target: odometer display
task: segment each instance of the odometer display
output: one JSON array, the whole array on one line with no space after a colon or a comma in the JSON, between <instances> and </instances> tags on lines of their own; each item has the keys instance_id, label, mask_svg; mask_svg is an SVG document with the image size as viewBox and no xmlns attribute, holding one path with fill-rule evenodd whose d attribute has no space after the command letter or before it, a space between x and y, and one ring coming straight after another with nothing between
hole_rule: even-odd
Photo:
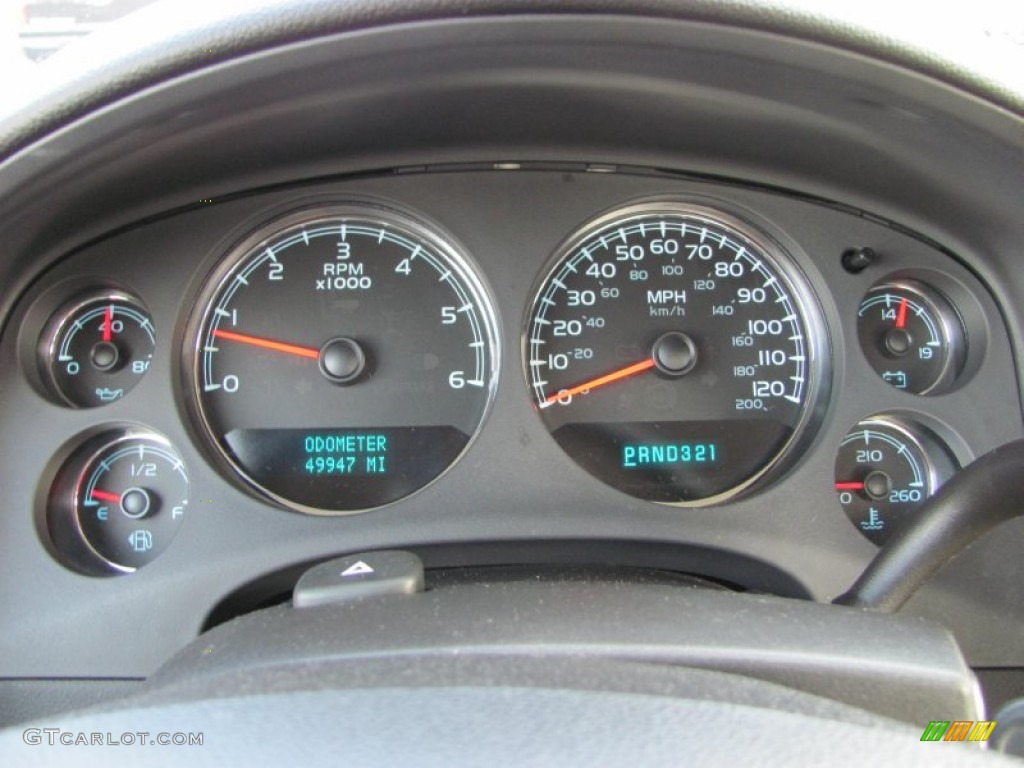
<instances>
[{"instance_id":1,"label":"odometer display","mask_svg":"<svg viewBox=\"0 0 1024 768\"><path fill-rule=\"evenodd\" d=\"M770 238L717 211L683 204L651 203L620 210L587 225L560 248L538 288L526 325L523 354L527 378L536 408L557 442L576 462L598 478L631 495L658 502L695 505L715 503L738 494L781 465L804 430L821 387L822 348L813 301L789 257Z\"/></svg>"},{"instance_id":2,"label":"odometer display","mask_svg":"<svg viewBox=\"0 0 1024 768\"><path fill-rule=\"evenodd\" d=\"M194 323L192 388L196 413L203 432L225 467L246 485L278 503L301 511L321 513L357 511L377 507L411 494L437 478L463 453L477 432L495 390L498 353L494 315L483 288L464 255L449 240L405 214L369 205L341 205L295 213L261 228L231 252L213 274Z\"/></svg>"}]
</instances>

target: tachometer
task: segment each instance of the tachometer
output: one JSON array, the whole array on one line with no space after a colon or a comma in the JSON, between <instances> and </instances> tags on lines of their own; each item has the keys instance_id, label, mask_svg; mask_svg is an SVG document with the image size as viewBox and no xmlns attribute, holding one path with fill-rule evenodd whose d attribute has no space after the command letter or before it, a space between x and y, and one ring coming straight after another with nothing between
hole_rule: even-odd
<instances>
[{"instance_id":1,"label":"tachometer","mask_svg":"<svg viewBox=\"0 0 1024 768\"><path fill-rule=\"evenodd\" d=\"M638 498L682 505L706 505L737 495L781 465L805 430L824 386L821 322L810 293L790 257L766 235L721 212L697 206L664 202L636 205L599 218L569 238L540 282L526 324L523 353L526 374L536 408L557 442L582 467L601 480Z\"/></svg>"},{"instance_id":2,"label":"tachometer","mask_svg":"<svg viewBox=\"0 0 1024 768\"><path fill-rule=\"evenodd\" d=\"M266 497L296 510L318 513L359 511L387 504L416 491L443 473L467 449L485 414L496 386L498 345L492 306L467 257L448 239L406 214L370 205L342 205L295 213L258 230L230 253L215 272L192 323L190 387L202 432L232 474Z\"/></svg>"}]
</instances>

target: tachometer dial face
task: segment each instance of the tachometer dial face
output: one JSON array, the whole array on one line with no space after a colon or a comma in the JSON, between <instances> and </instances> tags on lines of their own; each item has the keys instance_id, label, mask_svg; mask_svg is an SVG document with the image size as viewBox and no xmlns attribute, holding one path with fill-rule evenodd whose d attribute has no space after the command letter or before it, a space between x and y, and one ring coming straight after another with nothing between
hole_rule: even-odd
<instances>
[{"instance_id":1,"label":"tachometer dial face","mask_svg":"<svg viewBox=\"0 0 1024 768\"><path fill-rule=\"evenodd\" d=\"M649 203L620 210L587 225L559 250L538 288L526 325L523 354L528 383L539 414L557 442L578 464L606 483L641 499L684 505L705 505L735 496L782 465L806 427L822 387L823 347L813 301L789 257L770 238L718 211L683 204Z\"/></svg>"},{"instance_id":2,"label":"tachometer dial face","mask_svg":"<svg viewBox=\"0 0 1024 768\"><path fill-rule=\"evenodd\" d=\"M313 513L351 512L377 507L411 494L439 476L465 451L483 419L496 387L498 344L492 306L466 257L448 240L404 214L373 206L349 205L298 212L261 229L232 252L215 272L194 323L192 388L203 433L234 475L259 493L290 508Z\"/></svg>"}]
</instances>

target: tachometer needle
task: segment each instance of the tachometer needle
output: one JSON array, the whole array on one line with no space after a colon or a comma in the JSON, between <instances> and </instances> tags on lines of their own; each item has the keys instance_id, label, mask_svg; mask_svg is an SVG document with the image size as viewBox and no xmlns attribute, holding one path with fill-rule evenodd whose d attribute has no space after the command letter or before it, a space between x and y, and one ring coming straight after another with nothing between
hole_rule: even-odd
<instances>
[{"instance_id":1,"label":"tachometer needle","mask_svg":"<svg viewBox=\"0 0 1024 768\"><path fill-rule=\"evenodd\" d=\"M96 499L113 503L120 503L121 499L119 495L98 490L92 489L89 494Z\"/></svg>"},{"instance_id":2,"label":"tachometer needle","mask_svg":"<svg viewBox=\"0 0 1024 768\"><path fill-rule=\"evenodd\" d=\"M590 380L567 390L561 390L545 399L544 406L549 405L562 398L576 395L586 390L592 390L647 370L656 366L653 357L642 361L617 370L613 372Z\"/></svg>"},{"instance_id":3,"label":"tachometer needle","mask_svg":"<svg viewBox=\"0 0 1024 768\"><path fill-rule=\"evenodd\" d=\"M901 329L905 328L908 300L904 297L900 303L896 319L896 328Z\"/></svg>"},{"instance_id":4,"label":"tachometer needle","mask_svg":"<svg viewBox=\"0 0 1024 768\"><path fill-rule=\"evenodd\" d=\"M319 359L319 350L312 348L275 341L265 338L216 329L213 333L213 337L246 344L274 351L311 359Z\"/></svg>"}]
</instances>

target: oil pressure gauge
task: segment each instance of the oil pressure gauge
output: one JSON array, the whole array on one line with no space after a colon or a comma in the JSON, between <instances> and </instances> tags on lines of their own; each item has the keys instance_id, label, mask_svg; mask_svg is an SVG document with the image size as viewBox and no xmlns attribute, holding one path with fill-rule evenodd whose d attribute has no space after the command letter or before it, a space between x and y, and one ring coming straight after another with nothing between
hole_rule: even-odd
<instances>
[{"instance_id":1,"label":"oil pressure gauge","mask_svg":"<svg viewBox=\"0 0 1024 768\"><path fill-rule=\"evenodd\" d=\"M898 280L877 285L871 289L860 304L857 324L859 340L866 359L882 379L898 389L921 395L935 395L948 390L955 382L963 367L966 356L966 337L961 319L956 309L937 289L916 280Z\"/></svg>"},{"instance_id":2,"label":"oil pressure gauge","mask_svg":"<svg viewBox=\"0 0 1024 768\"><path fill-rule=\"evenodd\" d=\"M155 345L155 330L150 315L137 299L118 291L101 291L86 295L60 309L51 319L43 335L39 350L40 370L49 388L64 404L79 408L90 408L120 400L138 383L149 368Z\"/></svg>"}]
</instances>

